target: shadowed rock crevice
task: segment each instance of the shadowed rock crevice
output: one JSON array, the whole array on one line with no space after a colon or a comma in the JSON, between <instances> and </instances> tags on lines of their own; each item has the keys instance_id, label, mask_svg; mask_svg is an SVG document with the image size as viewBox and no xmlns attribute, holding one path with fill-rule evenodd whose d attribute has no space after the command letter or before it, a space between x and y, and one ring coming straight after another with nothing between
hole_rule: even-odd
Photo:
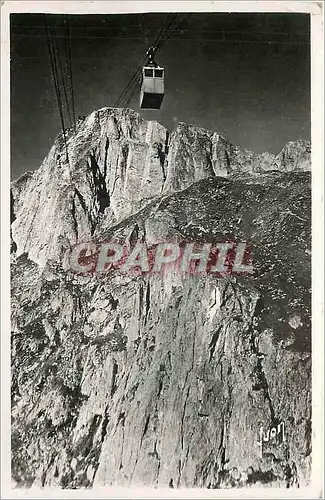
<instances>
[{"instance_id":1,"label":"shadowed rock crevice","mask_svg":"<svg viewBox=\"0 0 325 500\"><path fill-rule=\"evenodd\" d=\"M105 178L106 178L105 174L107 158L107 143L106 141L105 152L104 171L103 175L96 160L95 153L90 155L90 165L93 176L93 180L95 189L94 193L98 202L99 206L99 214L103 214L106 208L110 206L110 198L108 190L106 185Z\"/></svg>"}]
</instances>

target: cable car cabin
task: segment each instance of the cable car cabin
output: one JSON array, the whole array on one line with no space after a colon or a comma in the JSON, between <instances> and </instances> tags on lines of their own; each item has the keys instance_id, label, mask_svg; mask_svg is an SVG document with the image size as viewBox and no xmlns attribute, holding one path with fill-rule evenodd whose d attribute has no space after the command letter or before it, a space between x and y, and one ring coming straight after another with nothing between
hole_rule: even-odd
<instances>
[{"instance_id":1,"label":"cable car cabin","mask_svg":"<svg viewBox=\"0 0 325 500\"><path fill-rule=\"evenodd\" d=\"M140 108L145 109L155 109L159 110L164 96L164 68L157 66L144 66L142 74L142 81L140 95Z\"/></svg>"}]
</instances>

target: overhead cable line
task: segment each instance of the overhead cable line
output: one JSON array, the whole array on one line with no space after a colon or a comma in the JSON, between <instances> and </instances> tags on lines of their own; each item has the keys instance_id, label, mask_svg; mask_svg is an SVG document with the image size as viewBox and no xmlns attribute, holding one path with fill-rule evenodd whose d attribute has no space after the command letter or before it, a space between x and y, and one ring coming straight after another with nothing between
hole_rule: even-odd
<instances>
[{"instance_id":1,"label":"overhead cable line","mask_svg":"<svg viewBox=\"0 0 325 500\"><path fill-rule=\"evenodd\" d=\"M179 30L180 30L181 25L189 18L190 14L186 14L184 18L182 18L179 22L173 29L174 30L169 30L169 28L166 29L163 39L158 43L157 48L157 49L161 48L171 37L173 34ZM174 16L175 20L177 17L178 16Z\"/></svg>"},{"instance_id":2,"label":"overhead cable line","mask_svg":"<svg viewBox=\"0 0 325 500\"><path fill-rule=\"evenodd\" d=\"M177 18L177 14L175 15L173 15L168 25L167 24L160 36L158 35L157 39L155 43L156 48L159 49L163 45L164 41L165 38L172 25Z\"/></svg>"},{"instance_id":3,"label":"overhead cable line","mask_svg":"<svg viewBox=\"0 0 325 500\"><path fill-rule=\"evenodd\" d=\"M55 58L58 62L59 68L58 77L61 81L64 94L65 101L66 105L67 114L69 121L70 125L72 124L72 120L70 110L70 106L67 92L67 88L65 82L64 73L61 56L60 57L60 52L56 40L53 40L53 48L55 56Z\"/></svg>"},{"instance_id":4,"label":"overhead cable line","mask_svg":"<svg viewBox=\"0 0 325 500\"><path fill-rule=\"evenodd\" d=\"M142 61L126 86L120 95L113 107L118 107L126 96L131 88L137 81L141 73L143 65L148 57L145 57Z\"/></svg>"},{"instance_id":5,"label":"overhead cable line","mask_svg":"<svg viewBox=\"0 0 325 500\"><path fill-rule=\"evenodd\" d=\"M177 15L173 15L168 24L168 17L166 18L165 23L162 27L157 36L153 44L155 46L158 48L158 46L165 33L166 33L176 18Z\"/></svg>"},{"instance_id":6,"label":"overhead cable line","mask_svg":"<svg viewBox=\"0 0 325 500\"><path fill-rule=\"evenodd\" d=\"M61 53L62 43L60 47L56 39L57 37L55 27L50 27L47 23L45 14L44 17L44 22L51 67L53 81L62 130L62 135L64 140L67 160L69 162L67 142L67 130L65 119L65 114L70 127L74 126L74 131L76 125L74 92L72 74L71 52L69 30L68 22L64 21L66 30L65 31L64 42L63 46L64 54ZM70 81L68 86L67 78ZM65 62L63 61L65 55Z\"/></svg>"},{"instance_id":7,"label":"overhead cable line","mask_svg":"<svg viewBox=\"0 0 325 500\"><path fill-rule=\"evenodd\" d=\"M71 94L72 108L72 114L74 129L76 126L75 103L74 90L73 76L72 67L71 46L70 41L70 28L68 19L64 16L64 20L66 28L66 37L65 42L66 40L65 46L66 56L67 62L68 72L70 83Z\"/></svg>"},{"instance_id":8,"label":"overhead cable line","mask_svg":"<svg viewBox=\"0 0 325 500\"><path fill-rule=\"evenodd\" d=\"M133 90L130 95L127 101L126 102L125 107L128 107L129 105L132 101L138 89L137 90L137 86L134 86Z\"/></svg>"},{"instance_id":9,"label":"overhead cable line","mask_svg":"<svg viewBox=\"0 0 325 500\"><path fill-rule=\"evenodd\" d=\"M49 54L53 80L57 101L58 108L61 122L62 133L63 135L65 146L67 161L69 160L68 154L67 141L66 131L64 119L63 109L59 83L57 67L55 51L51 41L49 28L46 22L45 16L44 14L45 28L46 28L47 40Z\"/></svg>"},{"instance_id":10,"label":"overhead cable line","mask_svg":"<svg viewBox=\"0 0 325 500\"><path fill-rule=\"evenodd\" d=\"M190 41L206 42L228 44L251 44L249 43L258 44L290 45L310 45L310 40L304 40L301 36L301 40L297 38L293 39L276 39L278 38L261 39L231 38L207 38L201 39L197 37L187 37L184 36L180 37L175 37L174 39L181 42ZM12 33L12 36L18 38L46 38L46 35L36 34L24 34ZM140 41L144 39L140 36L136 37L118 36L110 36L109 40L125 40ZM103 39L107 40L107 36L93 36L82 35L78 36L72 36L73 39L77 40L96 39L94 40ZM54 38L60 38L64 39L65 35L54 35ZM39 58L32 56L19 56L22 58ZM168 39L172 38L175 30L171 30L171 35Z\"/></svg>"}]
</instances>

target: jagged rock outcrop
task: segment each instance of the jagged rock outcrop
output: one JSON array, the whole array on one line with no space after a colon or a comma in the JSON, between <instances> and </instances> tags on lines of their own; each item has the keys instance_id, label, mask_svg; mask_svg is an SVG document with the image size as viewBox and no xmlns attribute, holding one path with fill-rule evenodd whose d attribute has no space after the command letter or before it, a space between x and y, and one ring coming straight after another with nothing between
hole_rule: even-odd
<instances>
[{"instance_id":1,"label":"jagged rock outcrop","mask_svg":"<svg viewBox=\"0 0 325 500\"><path fill-rule=\"evenodd\" d=\"M76 133L71 133L66 147L60 135L37 172L25 174L12 184L15 220L11 227L18 254L27 253L33 260L44 266L48 258L60 261L64 250L82 238L89 239L102 219L111 224L119 221L138 210L151 199L160 194L184 189L199 180L213 176L226 176L247 173L258 173L268 170L294 171L310 169L310 146L304 141L291 143L276 157L267 153L257 155L249 151L241 151L219 134L181 123L170 136L165 128L155 122L143 120L139 114L131 110L104 108L93 113L78 124Z\"/></svg>"},{"instance_id":2,"label":"jagged rock outcrop","mask_svg":"<svg viewBox=\"0 0 325 500\"><path fill-rule=\"evenodd\" d=\"M105 109L92 113L68 139L69 169L64 146L58 139L40 169L13 182L12 331L12 474L18 485L85 487L101 484L126 486L135 485L217 488L259 485L291 487L308 484L310 477L311 445L310 242L310 145L303 141L288 144L278 156L241 151L220 135L182 123L170 136L157 122L146 122L134 111ZM130 275L113 272L100 275L77 275L68 268L64 257L75 242L90 239L100 242L110 240L143 240L149 247L159 241L249 241L253 252L254 276L202 277L170 273L160 276ZM269 441L258 447L259 429L277 428L283 421L285 441Z\"/></svg>"}]
</instances>

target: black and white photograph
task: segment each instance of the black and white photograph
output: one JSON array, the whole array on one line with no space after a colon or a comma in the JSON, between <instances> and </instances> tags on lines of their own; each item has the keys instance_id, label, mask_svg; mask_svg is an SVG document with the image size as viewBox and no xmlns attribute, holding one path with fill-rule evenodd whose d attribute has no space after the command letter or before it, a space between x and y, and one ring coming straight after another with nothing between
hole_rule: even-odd
<instances>
[{"instance_id":1,"label":"black and white photograph","mask_svg":"<svg viewBox=\"0 0 325 500\"><path fill-rule=\"evenodd\" d=\"M322 109L321 60L312 50L322 35L322 5L318 2L124 2L12 2L2 5L2 43L4 75L2 79L2 213L4 220L2 302L5 321L2 325L3 387L11 398L2 407L8 451L5 461L11 493L4 498L45 497L52 494L91 495L99 488L104 498L112 498L115 487L131 498L140 498L139 490L174 498L217 498L224 495L293 498L304 490L308 498L322 498L322 433L323 295L322 126L313 126Z\"/></svg>"}]
</instances>

